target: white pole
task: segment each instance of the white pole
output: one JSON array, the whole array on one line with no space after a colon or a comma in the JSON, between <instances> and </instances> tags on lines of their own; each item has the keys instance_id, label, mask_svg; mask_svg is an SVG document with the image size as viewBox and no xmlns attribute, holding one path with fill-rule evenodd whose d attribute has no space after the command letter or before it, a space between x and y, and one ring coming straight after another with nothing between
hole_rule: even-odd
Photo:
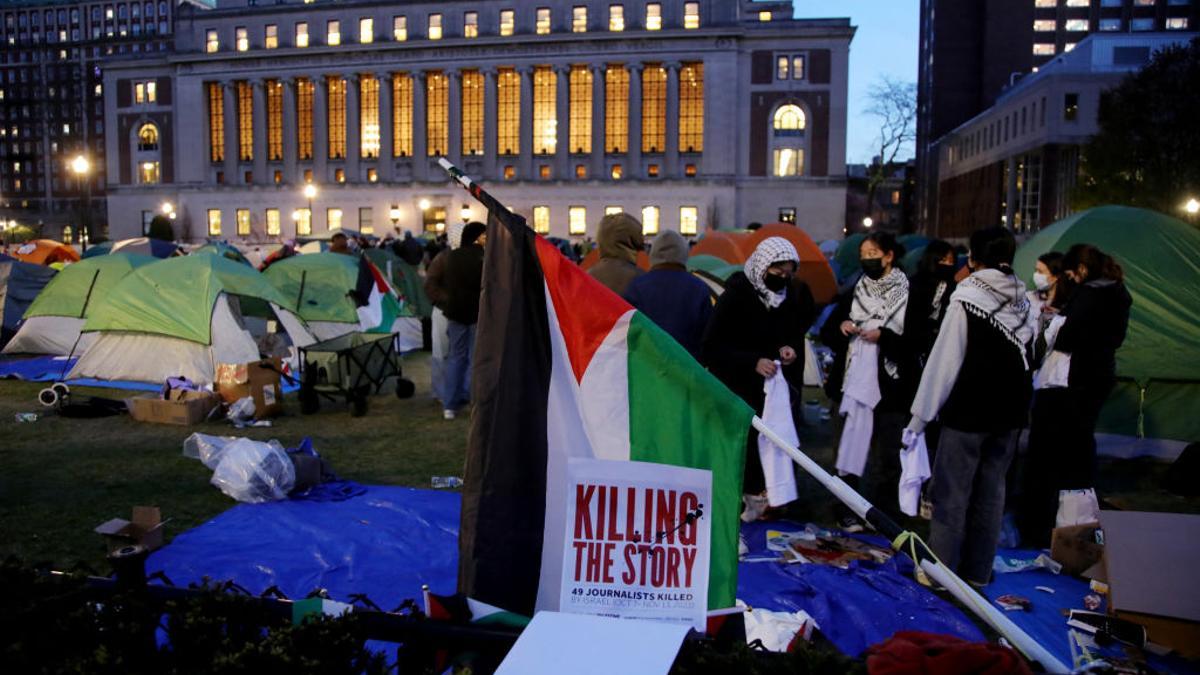
<instances>
[{"instance_id":1,"label":"white pole","mask_svg":"<svg viewBox=\"0 0 1200 675\"><path fill-rule=\"evenodd\" d=\"M1041 664L1050 673L1069 673L1070 669L1006 617L989 602L942 564L933 560L913 560L938 583L944 587L957 599L999 633L1005 637L1023 654L1030 660ZM809 457L783 439L766 425L759 417L755 416L752 421L752 426L787 454L809 474L829 490L842 502L865 520L868 512L874 507L868 501L844 483L841 479L831 475Z\"/></svg>"}]
</instances>

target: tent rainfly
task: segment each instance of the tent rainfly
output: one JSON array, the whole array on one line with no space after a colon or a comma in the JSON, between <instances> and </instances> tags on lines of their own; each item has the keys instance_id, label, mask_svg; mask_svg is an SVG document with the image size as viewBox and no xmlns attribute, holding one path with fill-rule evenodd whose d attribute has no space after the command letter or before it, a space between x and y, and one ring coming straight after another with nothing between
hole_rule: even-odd
<instances>
[{"instance_id":1,"label":"tent rainfly","mask_svg":"<svg viewBox=\"0 0 1200 675\"><path fill-rule=\"evenodd\" d=\"M56 274L56 270L37 264L26 263L8 256L0 255L0 317L2 324L0 331L0 346L8 341L16 331L22 316L41 291Z\"/></svg>"}]
</instances>

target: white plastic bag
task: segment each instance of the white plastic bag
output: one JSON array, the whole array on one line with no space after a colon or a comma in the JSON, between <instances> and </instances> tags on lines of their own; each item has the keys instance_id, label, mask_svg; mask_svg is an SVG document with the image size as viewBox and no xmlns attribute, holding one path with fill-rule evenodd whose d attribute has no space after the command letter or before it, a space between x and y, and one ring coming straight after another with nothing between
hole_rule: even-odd
<instances>
[{"instance_id":1,"label":"white plastic bag","mask_svg":"<svg viewBox=\"0 0 1200 675\"><path fill-rule=\"evenodd\" d=\"M794 613L756 609L743 614L744 619L747 644L761 639L764 649L774 652L786 652L794 640L799 637L806 641L811 639L813 629L817 627L815 620L803 610Z\"/></svg>"},{"instance_id":2,"label":"white plastic bag","mask_svg":"<svg viewBox=\"0 0 1200 675\"><path fill-rule=\"evenodd\" d=\"M211 470L215 469L226 447L232 442L236 441L238 437L222 436L216 436L198 433L193 433L183 442L183 455L188 458L199 459L205 466Z\"/></svg>"},{"instance_id":3,"label":"white plastic bag","mask_svg":"<svg viewBox=\"0 0 1200 675\"><path fill-rule=\"evenodd\" d=\"M1073 526L1099 523L1099 505L1093 488L1079 490L1060 490L1059 495L1059 506L1056 519L1056 527L1060 528Z\"/></svg>"},{"instance_id":4,"label":"white plastic bag","mask_svg":"<svg viewBox=\"0 0 1200 675\"><path fill-rule=\"evenodd\" d=\"M241 502L256 503L285 499L295 485L295 468L287 453L277 442L265 443L239 438L225 446L210 482L229 496Z\"/></svg>"}]
</instances>

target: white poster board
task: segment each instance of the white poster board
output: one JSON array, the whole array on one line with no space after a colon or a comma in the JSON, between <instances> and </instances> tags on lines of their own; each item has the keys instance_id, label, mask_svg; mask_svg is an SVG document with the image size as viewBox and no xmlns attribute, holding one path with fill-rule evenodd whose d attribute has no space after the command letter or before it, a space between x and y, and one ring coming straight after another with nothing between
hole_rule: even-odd
<instances>
[{"instance_id":1,"label":"white poster board","mask_svg":"<svg viewBox=\"0 0 1200 675\"><path fill-rule=\"evenodd\" d=\"M640 462L570 458L567 469L567 497L560 606L562 612L624 618L648 619L687 624L703 632L706 622L710 548L711 471Z\"/></svg>"}]
</instances>

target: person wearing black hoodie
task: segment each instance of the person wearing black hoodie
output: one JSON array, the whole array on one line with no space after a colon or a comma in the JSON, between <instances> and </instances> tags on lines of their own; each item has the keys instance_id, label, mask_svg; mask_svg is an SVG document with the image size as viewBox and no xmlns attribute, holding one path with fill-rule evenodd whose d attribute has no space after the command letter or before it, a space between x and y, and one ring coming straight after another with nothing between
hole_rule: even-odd
<instances>
[{"instance_id":1,"label":"person wearing black hoodie","mask_svg":"<svg viewBox=\"0 0 1200 675\"><path fill-rule=\"evenodd\" d=\"M932 472L933 515L929 545L942 562L969 582L980 586L989 582L1002 524L1007 472L1016 450L1018 431L1025 425L1032 391L1029 358L1034 323L1023 284L1011 269L1016 241L1008 230L997 227L980 230L971 235L969 264L973 271L954 291L912 404L912 418L904 434L904 447L913 447L929 422L937 419L943 424Z\"/></svg>"},{"instance_id":2,"label":"person wearing black hoodie","mask_svg":"<svg viewBox=\"0 0 1200 675\"><path fill-rule=\"evenodd\" d=\"M455 419L458 410L469 401L470 377L475 328L478 318L487 227L483 223L472 222L462 227L461 246L446 253L445 258L426 280L426 292L446 317L449 348L444 367L443 394L443 415L446 420Z\"/></svg>"}]
</instances>

